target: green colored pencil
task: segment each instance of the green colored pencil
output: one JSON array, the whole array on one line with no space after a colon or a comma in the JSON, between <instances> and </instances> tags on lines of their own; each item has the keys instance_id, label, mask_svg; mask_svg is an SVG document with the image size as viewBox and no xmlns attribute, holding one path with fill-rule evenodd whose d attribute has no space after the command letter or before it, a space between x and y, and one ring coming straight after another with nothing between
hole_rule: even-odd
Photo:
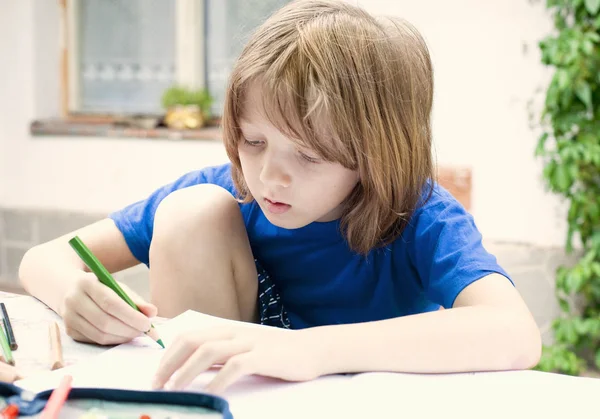
<instances>
[{"instance_id":1,"label":"green colored pencil","mask_svg":"<svg viewBox=\"0 0 600 419\"><path fill-rule=\"evenodd\" d=\"M6 333L3 326L0 326L0 345L2 348L5 360L8 364L13 365L15 364L11 348L10 347Z\"/></svg>"},{"instance_id":2,"label":"green colored pencil","mask_svg":"<svg viewBox=\"0 0 600 419\"><path fill-rule=\"evenodd\" d=\"M91 251L81 240L77 235L68 242L82 260L94 274L98 277L99 281L111 289L121 298L134 309L140 311L137 306L114 279L110 273L94 255ZM159 337L153 324L151 324L150 330L145 333L154 340L162 347L165 347L162 341Z\"/></svg>"}]
</instances>

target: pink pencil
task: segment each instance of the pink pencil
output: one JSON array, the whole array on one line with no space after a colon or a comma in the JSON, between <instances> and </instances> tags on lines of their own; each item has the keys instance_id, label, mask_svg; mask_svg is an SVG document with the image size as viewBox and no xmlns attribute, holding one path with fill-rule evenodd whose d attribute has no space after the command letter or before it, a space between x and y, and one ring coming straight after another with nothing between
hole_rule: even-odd
<instances>
[{"instance_id":1,"label":"pink pencil","mask_svg":"<svg viewBox=\"0 0 600 419\"><path fill-rule=\"evenodd\" d=\"M57 388L53 390L44 409L40 415L40 419L54 419L58 418L59 413L67 398L71 389L72 377L69 375L65 375Z\"/></svg>"}]
</instances>

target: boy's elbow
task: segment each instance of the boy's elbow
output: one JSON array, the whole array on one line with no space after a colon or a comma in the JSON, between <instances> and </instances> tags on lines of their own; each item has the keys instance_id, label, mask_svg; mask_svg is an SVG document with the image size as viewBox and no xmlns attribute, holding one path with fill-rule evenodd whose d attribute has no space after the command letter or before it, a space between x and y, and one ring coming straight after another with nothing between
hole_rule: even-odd
<instances>
[{"instance_id":1,"label":"boy's elbow","mask_svg":"<svg viewBox=\"0 0 600 419\"><path fill-rule=\"evenodd\" d=\"M44 262L46 249L45 248L45 244L38 244L28 249L23 256L19 264L17 276L18 276L18 280L25 291L30 294L34 295L34 289L39 281L40 283L40 278L45 278L45 275L41 275L42 269Z\"/></svg>"},{"instance_id":2,"label":"boy's elbow","mask_svg":"<svg viewBox=\"0 0 600 419\"><path fill-rule=\"evenodd\" d=\"M522 370L531 369L539 363L542 353L542 339L540 330L532 317L528 316L524 320L521 315L520 326L513 329L514 333L514 353L512 369L517 370Z\"/></svg>"},{"instance_id":3,"label":"boy's elbow","mask_svg":"<svg viewBox=\"0 0 600 419\"><path fill-rule=\"evenodd\" d=\"M542 348L541 339L530 343L526 345L521 349L517 351L517 355L518 354L515 358L514 367L511 369L518 370L525 370L534 368L539 362L541 357L542 352Z\"/></svg>"},{"instance_id":4,"label":"boy's elbow","mask_svg":"<svg viewBox=\"0 0 600 419\"><path fill-rule=\"evenodd\" d=\"M31 266L36 264L34 260L36 258L35 254L37 253L37 247L35 246L26 251L21 260L19 265L18 272L18 279L20 283L27 292L30 292L29 287L30 285L28 280L30 277L29 271Z\"/></svg>"}]
</instances>

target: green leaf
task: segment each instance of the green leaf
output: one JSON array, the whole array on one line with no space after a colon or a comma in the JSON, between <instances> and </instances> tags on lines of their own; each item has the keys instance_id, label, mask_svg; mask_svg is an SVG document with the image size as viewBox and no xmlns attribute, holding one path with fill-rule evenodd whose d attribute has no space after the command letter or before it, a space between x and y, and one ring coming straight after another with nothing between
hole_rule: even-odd
<instances>
[{"instance_id":1,"label":"green leaf","mask_svg":"<svg viewBox=\"0 0 600 419\"><path fill-rule=\"evenodd\" d=\"M596 15L600 9L600 0L585 0L585 6L588 12L592 15Z\"/></svg>"},{"instance_id":2,"label":"green leaf","mask_svg":"<svg viewBox=\"0 0 600 419\"><path fill-rule=\"evenodd\" d=\"M590 323L587 321L583 319L579 318L574 318L573 321L574 328L576 331L578 335L586 335L589 333Z\"/></svg>"},{"instance_id":3,"label":"green leaf","mask_svg":"<svg viewBox=\"0 0 600 419\"><path fill-rule=\"evenodd\" d=\"M588 205L588 211L591 218L596 220L600 220L600 205L598 202L590 201Z\"/></svg>"},{"instance_id":4,"label":"green leaf","mask_svg":"<svg viewBox=\"0 0 600 419\"><path fill-rule=\"evenodd\" d=\"M593 54L594 50L594 45L592 41L585 39L582 43L582 51L588 56Z\"/></svg>"},{"instance_id":5,"label":"green leaf","mask_svg":"<svg viewBox=\"0 0 600 419\"><path fill-rule=\"evenodd\" d=\"M570 184L570 180L568 175L568 171L566 169L564 165L557 165L556 169L554 173L554 181L559 191L565 191L569 188Z\"/></svg>"},{"instance_id":6,"label":"green leaf","mask_svg":"<svg viewBox=\"0 0 600 419\"><path fill-rule=\"evenodd\" d=\"M574 292L578 292L581 288L584 282L585 278L580 270L576 268L577 269L573 269L567 277L566 286L568 293Z\"/></svg>"},{"instance_id":7,"label":"green leaf","mask_svg":"<svg viewBox=\"0 0 600 419\"><path fill-rule=\"evenodd\" d=\"M559 90L557 85L553 83L554 84L551 84L547 92L545 102L546 107L551 110L554 110L557 106L558 101L559 97Z\"/></svg>"},{"instance_id":8,"label":"green leaf","mask_svg":"<svg viewBox=\"0 0 600 419\"><path fill-rule=\"evenodd\" d=\"M568 86L570 81L568 72L564 69L559 69L556 74L558 86L561 90Z\"/></svg>"},{"instance_id":9,"label":"green leaf","mask_svg":"<svg viewBox=\"0 0 600 419\"><path fill-rule=\"evenodd\" d=\"M567 167L570 178L574 181L574 180L578 179L579 175L578 166L575 164L571 164ZM576 157L571 157L575 159L578 157L574 156Z\"/></svg>"},{"instance_id":10,"label":"green leaf","mask_svg":"<svg viewBox=\"0 0 600 419\"><path fill-rule=\"evenodd\" d=\"M581 260L580 263L581 266L584 266L589 264L592 263L595 258L596 254L592 251L588 251Z\"/></svg>"},{"instance_id":11,"label":"green leaf","mask_svg":"<svg viewBox=\"0 0 600 419\"><path fill-rule=\"evenodd\" d=\"M573 244L572 244L574 233L574 227L570 224L568 228L566 240L565 251L566 249L567 254L571 254L573 251Z\"/></svg>"},{"instance_id":12,"label":"green leaf","mask_svg":"<svg viewBox=\"0 0 600 419\"><path fill-rule=\"evenodd\" d=\"M593 338L597 338L600 334L600 320L596 318L589 318L587 319L588 323L588 331L589 335Z\"/></svg>"},{"instance_id":13,"label":"green leaf","mask_svg":"<svg viewBox=\"0 0 600 419\"><path fill-rule=\"evenodd\" d=\"M556 270L556 288L558 292L558 290L562 290L564 291L567 272L566 268L562 266Z\"/></svg>"},{"instance_id":14,"label":"green leaf","mask_svg":"<svg viewBox=\"0 0 600 419\"><path fill-rule=\"evenodd\" d=\"M591 295L596 301L600 300L600 281L595 281L591 283L590 291L591 289Z\"/></svg>"},{"instance_id":15,"label":"green leaf","mask_svg":"<svg viewBox=\"0 0 600 419\"><path fill-rule=\"evenodd\" d=\"M579 206L578 202L572 200L568 211L568 221L572 222L576 220L579 214Z\"/></svg>"},{"instance_id":16,"label":"green leaf","mask_svg":"<svg viewBox=\"0 0 600 419\"><path fill-rule=\"evenodd\" d=\"M591 267L589 263L587 263L581 265L582 279L583 277L586 282L592 275L592 271Z\"/></svg>"},{"instance_id":17,"label":"green leaf","mask_svg":"<svg viewBox=\"0 0 600 419\"><path fill-rule=\"evenodd\" d=\"M600 369L600 349L598 349L595 354L595 363L596 367Z\"/></svg>"},{"instance_id":18,"label":"green leaf","mask_svg":"<svg viewBox=\"0 0 600 419\"><path fill-rule=\"evenodd\" d=\"M560 298L559 301L559 305L561 309L564 313L569 313L570 309L570 307L568 301L562 298Z\"/></svg>"},{"instance_id":19,"label":"green leaf","mask_svg":"<svg viewBox=\"0 0 600 419\"><path fill-rule=\"evenodd\" d=\"M583 161L587 164L591 163L592 161L592 154L590 149L588 148L583 148L581 151L581 157Z\"/></svg>"},{"instance_id":20,"label":"green leaf","mask_svg":"<svg viewBox=\"0 0 600 419\"><path fill-rule=\"evenodd\" d=\"M600 152L599 152L592 154L592 161L595 166L599 166L600 168Z\"/></svg>"},{"instance_id":21,"label":"green leaf","mask_svg":"<svg viewBox=\"0 0 600 419\"><path fill-rule=\"evenodd\" d=\"M570 106L572 101L573 95L573 94L572 90L570 86L568 86L563 89L562 94L560 100L560 102L562 109L568 109Z\"/></svg>"},{"instance_id":22,"label":"green leaf","mask_svg":"<svg viewBox=\"0 0 600 419\"><path fill-rule=\"evenodd\" d=\"M578 336L576 329L572 323L570 323L565 329L565 338L567 342L573 345L577 344Z\"/></svg>"},{"instance_id":23,"label":"green leaf","mask_svg":"<svg viewBox=\"0 0 600 419\"><path fill-rule=\"evenodd\" d=\"M586 35L587 39L588 39L593 42L596 43L600 42L600 34L599 34L595 32L587 32Z\"/></svg>"},{"instance_id":24,"label":"green leaf","mask_svg":"<svg viewBox=\"0 0 600 419\"><path fill-rule=\"evenodd\" d=\"M590 86L587 82L582 81L576 85L575 92L578 98L585 104L588 109L592 109L592 94Z\"/></svg>"},{"instance_id":25,"label":"green leaf","mask_svg":"<svg viewBox=\"0 0 600 419\"><path fill-rule=\"evenodd\" d=\"M544 177L548 180L550 184L552 184L554 177L554 173L556 169L556 163L555 161L551 161L544 167L543 172Z\"/></svg>"},{"instance_id":26,"label":"green leaf","mask_svg":"<svg viewBox=\"0 0 600 419\"><path fill-rule=\"evenodd\" d=\"M544 154L545 144L549 136L549 134L547 133L543 133L540 137L538 141L535 153L536 156L540 156Z\"/></svg>"}]
</instances>

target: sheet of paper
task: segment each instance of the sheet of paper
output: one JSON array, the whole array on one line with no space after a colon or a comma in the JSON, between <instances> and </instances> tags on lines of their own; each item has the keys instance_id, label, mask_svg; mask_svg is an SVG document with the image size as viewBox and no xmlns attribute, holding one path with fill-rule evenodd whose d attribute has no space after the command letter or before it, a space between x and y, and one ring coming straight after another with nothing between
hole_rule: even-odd
<instances>
[{"instance_id":1,"label":"sheet of paper","mask_svg":"<svg viewBox=\"0 0 600 419\"><path fill-rule=\"evenodd\" d=\"M305 383L292 383L261 377L246 377L235 384L222 396L227 399L235 418L302 418L339 417L350 418L389 417L391 411L405 417L436 418L458 415L463 419L521 417L525 418L544 417L574 417L575 413L592 412L598 408L592 404L600 392L600 379L574 377L530 371L510 372L451 374L417 374L371 373L348 376L329 376ZM130 343L121 345L98 356L94 360L18 383L22 387L35 392L55 387L64 373L73 375L73 385L80 387L102 387L149 390L153 375L164 351L148 338L138 338ZM169 345L175 336L188 330L214 326L227 321L190 311L158 327L165 343ZM213 370L199 376L187 390L203 392L204 386L215 375ZM246 327L262 327L254 324Z\"/></svg>"},{"instance_id":2,"label":"sheet of paper","mask_svg":"<svg viewBox=\"0 0 600 419\"><path fill-rule=\"evenodd\" d=\"M49 325L54 321L58 322L61 333L61 338L65 365L75 364L86 358L99 355L104 349L94 345L87 345L76 342L66 336L62 322L59 316L42 303L29 296L17 296L9 298L0 295L1 301L5 303L10 317L16 340L18 344L18 350L13 352L17 367L23 376L36 374L50 369ZM40 354L49 354L41 358Z\"/></svg>"},{"instance_id":3,"label":"sheet of paper","mask_svg":"<svg viewBox=\"0 0 600 419\"><path fill-rule=\"evenodd\" d=\"M346 395L350 377L344 376L324 377L310 382L300 383L292 383L263 377L253 376L244 378L230 387L222 396L229 402L232 413L235 418L278 418L337 417L340 413L340 407L349 409L350 401ZM55 387L63 375L67 373L73 375L73 387L116 388L138 390L150 390L153 377L164 351L148 338L143 337L114 348L98 356L94 360L18 382L19 386L33 392L37 392ZM224 320L189 311L166 323L157 327L166 345L170 344L177 335L191 329L196 329L221 324ZM208 371L198 377L186 391L204 392L204 387L215 375L216 371ZM250 327L263 327L255 325L246 325Z\"/></svg>"}]
</instances>

